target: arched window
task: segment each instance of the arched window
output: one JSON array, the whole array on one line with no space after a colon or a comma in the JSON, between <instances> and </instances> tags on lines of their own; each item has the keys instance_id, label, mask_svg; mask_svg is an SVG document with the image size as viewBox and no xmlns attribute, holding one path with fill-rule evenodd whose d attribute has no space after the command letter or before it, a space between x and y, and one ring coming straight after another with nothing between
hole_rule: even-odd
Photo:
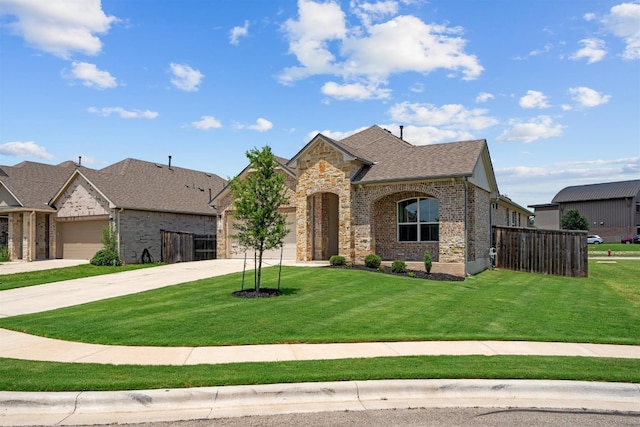
<instances>
[{"instance_id":1,"label":"arched window","mask_svg":"<svg viewBox=\"0 0 640 427\"><path fill-rule=\"evenodd\" d=\"M439 241L439 203L437 199L431 198L412 198L398 202L397 219L398 241Z\"/></svg>"}]
</instances>

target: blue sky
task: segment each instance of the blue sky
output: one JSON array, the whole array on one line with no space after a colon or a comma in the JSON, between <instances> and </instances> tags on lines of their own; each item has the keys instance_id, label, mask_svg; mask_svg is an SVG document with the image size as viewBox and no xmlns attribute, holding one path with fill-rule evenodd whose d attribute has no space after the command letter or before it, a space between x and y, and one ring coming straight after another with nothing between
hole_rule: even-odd
<instances>
[{"instance_id":1,"label":"blue sky","mask_svg":"<svg viewBox=\"0 0 640 427\"><path fill-rule=\"evenodd\" d=\"M418 145L472 139L487 139L500 191L522 205L546 203L564 186L640 178L640 2L573 0L430 0L341 1L187 0L0 0L0 164L13 165L25 160L55 164L80 157L84 166L99 168L128 157L164 163L170 154L174 165L232 177L246 165L245 151L268 144L280 156L291 157L318 132L339 139L375 123L396 133L403 124L405 140Z\"/></svg>"}]
</instances>

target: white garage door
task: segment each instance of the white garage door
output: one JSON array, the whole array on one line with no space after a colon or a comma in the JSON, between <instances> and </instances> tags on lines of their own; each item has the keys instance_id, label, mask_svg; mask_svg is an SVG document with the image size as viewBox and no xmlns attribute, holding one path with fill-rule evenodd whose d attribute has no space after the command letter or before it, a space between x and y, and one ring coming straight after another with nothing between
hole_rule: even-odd
<instances>
[{"instance_id":1,"label":"white garage door","mask_svg":"<svg viewBox=\"0 0 640 427\"><path fill-rule=\"evenodd\" d=\"M97 221L57 222L58 247L62 250L58 251L58 255L65 259L91 259L103 246L101 242L102 228L108 225L108 221L104 220Z\"/></svg>"},{"instance_id":2,"label":"white garage door","mask_svg":"<svg viewBox=\"0 0 640 427\"><path fill-rule=\"evenodd\" d=\"M290 231L284 239L284 245L282 249L282 258L289 260L296 260L296 217L295 212L287 213L287 226ZM229 238L228 245L231 253L229 255L230 258L244 258L245 254L234 239ZM272 249L264 252L263 257L265 259L280 259L281 249ZM227 231L227 236L235 233L236 231L231 225ZM252 250L247 251L247 258L252 259L254 255ZM232 224L233 220L229 222Z\"/></svg>"}]
</instances>

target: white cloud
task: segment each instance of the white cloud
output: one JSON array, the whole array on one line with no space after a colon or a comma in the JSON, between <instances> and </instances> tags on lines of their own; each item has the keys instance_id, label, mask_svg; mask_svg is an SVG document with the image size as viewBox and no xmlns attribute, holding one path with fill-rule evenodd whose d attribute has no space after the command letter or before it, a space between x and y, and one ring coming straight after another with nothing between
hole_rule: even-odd
<instances>
[{"instance_id":1,"label":"white cloud","mask_svg":"<svg viewBox=\"0 0 640 427\"><path fill-rule=\"evenodd\" d=\"M519 105L523 108L527 109L536 108L542 109L550 107L547 101L547 97L542 92L533 90L528 90L526 95L520 98Z\"/></svg>"},{"instance_id":2,"label":"white cloud","mask_svg":"<svg viewBox=\"0 0 640 427\"><path fill-rule=\"evenodd\" d=\"M323 135L338 141L348 137L352 135L368 128L369 127L361 127L356 129L348 131L337 131L325 130L321 131L317 130L312 131L307 134L304 141L305 144L313 138L319 133Z\"/></svg>"},{"instance_id":3,"label":"white cloud","mask_svg":"<svg viewBox=\"0 0 640 427\"><path fill-rule=\"evenodd\" d=\"M573 60L579 60L583 58L586 58L589 64L597 62L603 59L608 51L605 48L605 43L603 40L595 38L581 39L580 42L584 46L569 57Z\"/></svg>"},{"instance_id":4,"label":"white cloud","mask_svg":"<svg viewBox=\"0 0 640 427\"><path fill-rule=\"evenodd\" d=\"M342 84L330 81L324 84L321 90L323 94L330 96L339 100L350 99L356 100L379 99L386 99L390 98L391 90L380 88L375 84L370 82L366 85L360 83Z\"/></svg>"},{"instance_id":5,"label":"white cloud","mask_svg":"<svg viewBox=\"0 0 640 427\"><path fill-rule=\"evenodd\" d=\"M192 122L191 126L197 129L206 130L218 128L221 128L222 126L221 122L216 119L212 116L201 116L201 120Z\"/></svg>"},{"instance_id":6,"label":"white cloud","mask_svg":"<svg viewBox=\"0 0 640 427\"><path fill-rule=\"evenodd\" d=\"M610 95L604 95L600 93L593 89L586 87L575 87L569 89L567 93L571 94L573 99L582 107L593 107L607 103L611 97Z\"/></svg>"},{"instance_id":7,"label":"white cloud","mask_svg":"<svg viewBox=\"0 0 640 427\"><path fill-rule=\"evenodd\" d=\"M622 57L629 60L640 59L640 3L622 3L611 8L609 14L603 18L603 22L607 29L616 36L622 38L626 44L625 50Z\"/></svg>"},{"instance_id":8,"label":"white cloud","mask_svg":"<svg viewBox=\"0 0 640 427\"><path fill-rule=\"evenodd\" d=\"M26 42L36 48L62 58L68 59L74 51L89 55L96 55L102 50L102 43L98 36L108 32L112 23L117 22L117 17L104 14L99 0L75 0L71 3L67 0L4 0L0 5L0 14L16 16L16 20L3 24L15 34L24 38Z\"/></svg>"},{"instance_id":9,"label":"white cloud","mask_svg":"<svg viewBox=\"0 0 640 427\"><path fill-rule=\"evenodd\" d=\"M120 118L127 119L137 119L141 118L146 119L154 119L158 117L159 113L154 111L146 110L143 111L139 110L127 110L121 107L104 107L99 109L94 107L88 108L88 112L106 117L108 117L113 114L116 114L120 116Z\"/></svg>"},{"instance_id":10,"label":"white cloud","mask_svg":"<svg viewBox=\"0 0 640 427\"><path fill-rule=\"evenodd\" d=\"M495 98L495 97L493 94L485 92L480 92L482 93L479 93L475 100L476 103L483 103Z\"/></svg>"},{"instance_id":11,"label":"white cloud","mask_svg":"<svg viewBox=\"0 0 640 427\"><path fill-rule=\"evenodd\" d=\"M65 75L66 78L80 80L83 85L91 88L104 89L117 87L118 85L116 78L106 71L99 70L95 64L83 62L72 62L72 69L70 73Z\"/></svg>"},{"instance_id":12,"label":"white cloud","mask_svg":"<svg viewBox=\"0 0 640 427\"><path fill-rule=\"evenodd\" d=\"M238 124L234 125L238 129L246 129L258 131L263 132L270 130L274 125L268 120L263 118L258 118L255 124L252 125Z\"/></svg>"},{"instance_id":13,"label":"white cloud","mask_svg":"<svg viewBox=\"0 0 640 427\"><path fill-rule=\"evenodd\" d=\"M53 155L47 152L46 148L38 145L31 141L13 141L1 144L0 145L0 154L9 156L22 157L33 157L48 160L53 159Z\"/></svg>"},{"instance_id":14,"label":"white cloud","mask_svg":"<svg viewBox=\"0 0 640 427\"><path fill-rule=\"evenodd\" d=\"M591 21L595 19L596 19L596 14L592 13L585 13L583 16L583 18L587 21Z\"/></svg>"},{"instance_id":15,"label":"white cloud","mask_svg":"<svg viewBox=\"0 0 640 427\"><path fill-rule=\"evenodd\" d=\"M378 1L373 3L364 1L357 0L351 2L353 13L358 16L365 26L370 26L372 22L381 20L388 16L397 14L398 10L398 2L392 0Z\"/></svg>"},{"instance_id":16,"label":"white cloud","mask_svg":"<svg viewBox=\"0 0 640 427\"><path fill-rule=\"evenodd\" d=\"M402 123L407 123L422 126L436 126L451 131L459 132L462 130L481 130L498 124L498 120L487 115L488 110L484 109L468 109L462 105L458 104L449 104L438 107L431 104L425 104L404 102L396 104L389 109L389 114L392 120Z\"/></svg>"},{"instance_id":17,"label":"white cloud","mask_svg":"<svg viewBox=\"0 0 640 427\"><path fill-rule=\"evenodd\" d=\"M233 45L237 45L239 44L239 40L241 37L245 37L248 35L249 23L246 19L243 26L235 26L230 32L230 43Z\"/></svg>"},{"instance_id":18,"label":"white cloud","mask_svg":"<svg viewBox=\"0 0 640 427\"><path fill-rule=\"evenodd\" d=\"M178 89L191 92L199 90L199 86L204 76L201 72L185 64L181 64L171 63L170 66L172 75L171 82Z\"/></svg>"},{"instance_id":19,"label":"white cloud","mask_svg":"<svg viewBox=\"0 0 640 427\"><path fill-rule=\"evenodd\" d=\"M496 138L497 141L516 142L530 143L539 139L544 139L563 135L563 125L553 123L552 117L542 115L529 120L528 122L524 122L516 120L509 121L510 128L505 130L501 135Z\"/></svg>"},{"instance_id":20,"label":"white cloud","mask_svg":"<svg viewBox=\"0 0 640 427\"><path fill-rule=\"evenodd\" d=\"M329 89L335 89L339 99L351 99L345 93L356 88L358 82L364 87L371 87L382 83L387 84L387 77L393 74L408 72L427 73L441 69L462 74L462 79L469 80L477 78L483 70L476 56L465 53L466 40L461 37L462 28L443 25L427 24L415 16L397 16L387 19L397 13L397 2L392 1L370 2L355 1L351 3L353 12L364 25L348 28L345 13L338 2L332 0L322 3L310 0L298 0L298 19L288 19L282 27L289 44L289 52L296 56L299 65L284 69L278 77L281 83L286 84L314 75L333 75L345 79L343 83L330 82ZM355 99L362 99L362 87L354 93Z\"/></svg>"}]
</instances>

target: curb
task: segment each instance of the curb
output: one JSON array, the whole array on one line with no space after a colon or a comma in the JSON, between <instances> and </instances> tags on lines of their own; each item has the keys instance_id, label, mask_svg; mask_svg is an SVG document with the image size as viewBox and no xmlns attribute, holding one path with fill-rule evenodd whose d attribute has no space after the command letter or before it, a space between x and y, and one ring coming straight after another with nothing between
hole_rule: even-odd
<instances>
[{"instance_id":1,"label":"curb","mask_svg":"<svg viewBox=\"0 0 640 427\"><path fill-rule=\"evenodd\" d=\"M433 407L533 407L640 412L640 384L550 380L464 380L386 380L285 384L279 384L105 392L14 392L0 391L0 426L10 426L127 423L169 421L293 413L336 411L355 411L400 408Z\"/></svg>"}]
</instances>

